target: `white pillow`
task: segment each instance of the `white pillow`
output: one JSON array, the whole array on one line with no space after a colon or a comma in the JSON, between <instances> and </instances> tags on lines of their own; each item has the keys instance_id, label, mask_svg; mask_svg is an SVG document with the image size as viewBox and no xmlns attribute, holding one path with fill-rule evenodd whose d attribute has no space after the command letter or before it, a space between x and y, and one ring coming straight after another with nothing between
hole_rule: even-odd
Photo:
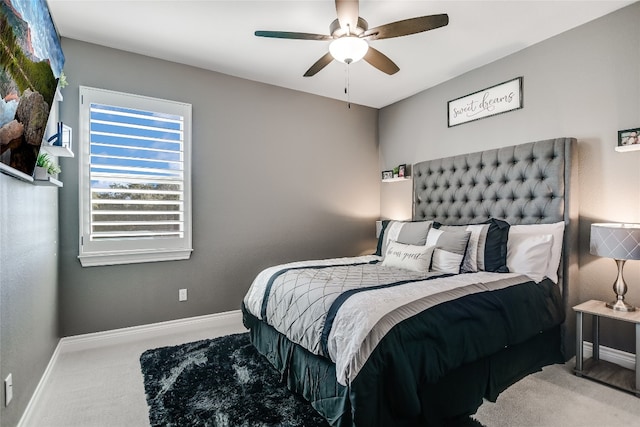
<instances>
[{"instance_id":1,"label":"white pillow","mask_svg":"<svg viewBox=\"0 0 640 427\"><path fill-rule=\"evenodd\" d=\"M550 224L512 225L509 230L509 239L507 245L508 247L513 235L519 234L534 235L551 234L553 237L548 263L545 275L555 283L558 283L558 270L562 253L563 240L565 224L564 221Z\"/></svg>"},{"instance_id":2,"label":"white pillow","mask_svg":"<svg viewBox=\"0 0 640 427\"><path fill-rule=\"evenodd\" d=\"M447 251L442 249L436 248L433 254L432 271L455 274L459 274L464 255L462 255Z\"/></svg>"},{"instance_id":3,"label":"white pillow","mask_svg":"<svg viewBox=\"0 0 640 427\"><path fill-rule=\"evenodd\" d=\"M516 233L512 235L510 233L507 248L507 266L510 272L524 274L528 276L536 282L540 282L546 275L550 257L549 255L553 240L552 234L537 235Z\"/></svg>"},{"instance_id":4,"label":"white pillow","mask_svg":"<svg viewBox=\"0 0 640 427\"><path fill-rule=\"evenodd\" d=\"M405 244L394 241L389 241L387 245L386 251L381 265L383 266L400 268L423 273L429 272L434 246L414 245Z\"/></svg>"}]
</instances>

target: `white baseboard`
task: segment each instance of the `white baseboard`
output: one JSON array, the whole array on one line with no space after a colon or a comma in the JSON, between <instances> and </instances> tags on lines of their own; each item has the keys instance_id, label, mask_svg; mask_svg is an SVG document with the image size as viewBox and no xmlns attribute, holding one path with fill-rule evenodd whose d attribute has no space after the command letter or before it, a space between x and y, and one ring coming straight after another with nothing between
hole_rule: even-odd
<instances>
[{"instance_id":1,"label":"white baseboard","mask_svg":"<svg viewBox=\"0 0 640 427\"><path fill-rule=\"evenodd\" d=\"M600 345L600 359L619 365L628 369L635 370L635 354ZM585 359L592 356L593 352L593 346L591 342L584 341L583 344L583 354Z\"/></svg>"},{"instance_id":2,"label":"white baseboard","mask_svg":"<svg viewBox=\"0 0 640 427\"><path fill-rule=\"evenodd\" d=\"M240 310L231 311L188 318L143 325L93 333L65 337L61 339L61 351L65 352L91 349L106 345L122 344L136 340L140 340L195 330L200 329L238 325L242 325L242 314Z\"/></svg>"},{"instance_id":3,"label":"white baseboard","mask_svg":"<svg viewBox=\"0 0 640 427\"><path fill-rule=\"evenodd\" d=\"M31 397L16 427L28 427L33 425L30 419L34 408L40 396L43 392L44 385L47 383L52 370L56 363L60 353L61 346L61 342L59 341L48 363L46 368Z\"/></svg>"},{"instance_id":4,"label":"white baseboard","mask_svg":"<svg viewBox=\"0 0 640 427\"><path fill-rule=\"evenodd\" d=\"M34 408L40 397L60 354L67 352L94 349L102 346L122 344L133 341L175 334L207 328L211 328L242 325L242 314L240 310L226 312L175 320L100 332L66 337L60 339L40 380L19 422L16 427L27 427L32 426L31 419Z\"/></svg>"}]
</instances>

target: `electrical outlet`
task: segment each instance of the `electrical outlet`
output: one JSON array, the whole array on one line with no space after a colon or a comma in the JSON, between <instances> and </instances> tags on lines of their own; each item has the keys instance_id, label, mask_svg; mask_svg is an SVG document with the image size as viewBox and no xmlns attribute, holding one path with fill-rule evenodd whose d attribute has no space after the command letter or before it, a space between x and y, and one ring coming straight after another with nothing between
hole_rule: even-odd
<instances>
[{"instance_id":1,"label":"electrical outlet","mask_svg":"<svg viewBox=\"0 0 640 427\"><path fill-rule=\"evenodd\" d=\"M187 289L179 289L179 301L186 301L187 299Z\"/></svg>"},{"instance_id":2,"label":"electrical outlet","mask_svg":"<svg viewBox=\"0 0 640 427\"><path fill-rule=\"evenodd\" d=\"M10 374L5 378L4 382L5 394L5 406L8 406L13 396L13 391L12 374Z\"/></svg>"}]
</instances>

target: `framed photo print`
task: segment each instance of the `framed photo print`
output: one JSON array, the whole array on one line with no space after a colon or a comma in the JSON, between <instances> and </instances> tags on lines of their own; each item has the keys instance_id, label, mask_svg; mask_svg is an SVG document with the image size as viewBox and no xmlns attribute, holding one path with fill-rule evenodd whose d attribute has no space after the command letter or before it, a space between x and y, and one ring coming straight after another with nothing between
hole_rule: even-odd
<instances>
[{"instance_id":1,"label":"framed photo print","mask_svg":"<svg viewBox=\"0 0 640 427\"><path fill-rule=\"evenodd\" d=\"M629 129L618 131L618 143L615 151L625 152L623 151L631 151L640 150L640 128L632 128L634 129Z\"/></svg>"},{"instance_id":2,"label":"framed photo print","mask_svg":"<svg viewBox=\"0 0 640 427\"><path fill-rule=\"evenodd\" d=\"M393 178L393 172L392 170L382 171L382 179L389 179Z\"/></svg>"},{"instance_id":3,"label":"framed photo print","mask_svg":"<svg viewBox=\"0 0 640 427\"><path fill-rule=\"evenodd\" d=\"M401 164L403 165L399 165L398 170L398 177L405 177L406 175L406 164Z\"/></svg>"}]
</instances>

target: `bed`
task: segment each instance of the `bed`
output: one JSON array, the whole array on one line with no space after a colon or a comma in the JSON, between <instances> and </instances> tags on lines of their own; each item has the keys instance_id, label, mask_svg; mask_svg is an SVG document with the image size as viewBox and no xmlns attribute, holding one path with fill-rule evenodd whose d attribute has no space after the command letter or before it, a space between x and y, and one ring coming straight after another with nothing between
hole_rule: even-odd
<instances>
[{"instance_id":1,"label":"bed","mask_svg":"<svg viewBox=\"0 0 640 427\"><path fill-rule=\"evenodd\" d=\"M333 426L404 426L445 425L473 414L485 398L493 401L509 385L549 364L563 362L575 354L575 328L567 314L575 302L577 226L576 141L572 138L557 138L413 164L413 221L385 221L376 253L368 256L295 262L271 267L258 274L242 303L243 319L255 347L279 370L287 386L304 397Z\"/></svg>"}]
</instances>

